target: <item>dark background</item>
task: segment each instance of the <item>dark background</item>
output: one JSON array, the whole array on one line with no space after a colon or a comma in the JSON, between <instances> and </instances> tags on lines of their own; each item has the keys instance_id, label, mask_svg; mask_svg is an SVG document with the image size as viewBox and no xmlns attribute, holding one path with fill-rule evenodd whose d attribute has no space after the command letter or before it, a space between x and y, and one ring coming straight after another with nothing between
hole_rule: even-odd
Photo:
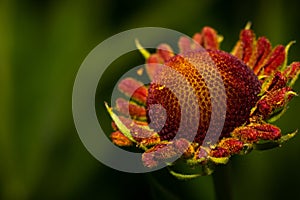
<instances>
[{"instance_id":1,"label":"dark background","mask_svg":"<svg viewBox=\"0 0 300 200\"><path fill-rule=\"evenodd\" d=\"M179 31L191 36L205 25L213 26L225 37L221 49L230 50L238 38L239 31L244 27L247 21L252 21L254 30L258 36L266 35L273 44L286 44L292 40L300 41L299 1L276 0L228 1L213 0L195 1L170 0L160 1L156 0L148 1L136 0L129 2L118 0L111 1L73 0L57 1L19 0L1 0L0 5L0 199L138 199L214 199L213 181L211 177L201 177L191 181L179 181L168 174L166 170L145 174L129 174L113 170L100 163L89 154L79 139L73 123L71 104L72 87L78 69L89 52L102 41L115 34L133 28L147 26L165 27ZM262 152L254 152L244 157L236 156L231 163L231 180L235 199L295 199L299 196L300 164L300 138L298 136L281 148ZM284 133L293 131L299 128L300 99L296 96L290 104L290 109L276 124L281 127ZM289 61L300 60L300 44L296 44L290 50ZM105 87L113 87L113 83L104 80ZM294 89L300 92L300 80Z\"/></svg>"}]
</instances>

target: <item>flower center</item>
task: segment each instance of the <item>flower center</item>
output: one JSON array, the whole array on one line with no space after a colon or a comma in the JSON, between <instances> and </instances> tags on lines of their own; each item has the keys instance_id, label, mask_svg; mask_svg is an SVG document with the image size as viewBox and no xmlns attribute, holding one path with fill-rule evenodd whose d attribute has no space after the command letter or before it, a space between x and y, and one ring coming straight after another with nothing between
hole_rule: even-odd
<instances>
[{"instance_id":1,"label":"flower center","mask_svg":"<svg viewBox=\"0 0 300 200\"><path fill-rule=\"evenodd\" d=\"M237 58L225 52L217 50L209 50L207 51L192 51L183 56L179 55L174 56L165 64L179 75L175 75L164 69L158 73L150 85L147 101L147 112L150 125L160 135L163 140L172 140L180 129L181 133L188 138L192 135L195 135L194 131L197 131L196 137L191 139L198 143L202 144L206 135L208 128L214 132L214 136L220 138L228 136L233 129L243 124L249 117L250 111L259 99L258 95L261 89L261 84L257 77L250 68ZM219 123L210 123L212 116L212 102L220 102L226 98L226 102L224 105L218 104L217 106L226 106L226 115L224 125L220 130ZM216 77L211 73L216 69L220 75L226 95L218 92L221 88L217 83ZM191 91L183 85L179 77L184 77L193 90ZM163 114L161 109L150 109L154 104L159 104L165 109ZM173 93L169 86L179 91L179 97ZM193 101L189 92L193 92L197 99ZM200 116L196 116L198 112L193 112L199 107ZM211 95L211 90L216 92L220 95ZM182 119L185 123L180 123ZM162 85L158 83L167 83Z\"/></svg>"}]
</instances>

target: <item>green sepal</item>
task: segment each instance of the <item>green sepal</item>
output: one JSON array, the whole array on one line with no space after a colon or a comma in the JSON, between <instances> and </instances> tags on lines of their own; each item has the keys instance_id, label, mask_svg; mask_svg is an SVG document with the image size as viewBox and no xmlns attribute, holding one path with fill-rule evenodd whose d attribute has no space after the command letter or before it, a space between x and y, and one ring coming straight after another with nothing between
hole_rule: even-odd
<instances>
[{"instance_id":1,"label":"green sepal","mask_svg":"<svg viewBox=\"0 0 300 200\"><path fill-rule=\"evenodd\" d=\"M170 174L171 174L175 177L180 180L190 180L204 175L201 174L184 174L176 172L170 169L169 170Z\"/></svg>"},{"instance_id":2,"label":"green sepal","mask_svg":"<svg viewBox=\"0 0 300 200\"><path fill-rule=\"evenodd\" d=\"M207 158L203 157L199 159L193 159L193 158L186 160L186 163L191 166L196 166L202 164L200 163L206 160L206 159Z\"/></svg>"},{"instance_id":3,"label":"green sepal","mask_svg":"<svg viewBox=\"0 0 300 200\"><path fill-rule=\"evenodd\" d=\"M140 43L138 39L135 39L135 44L138 49L145 59L147 60L151 55Z\"/></svg>"},{"instance_id":4,"label":"green sepal","mask_svg":"<svg viewBox=\"0 0 300 200\"><path fill-rule=\"evenodd\" d=\"M285 59L283 64L280 69L281 73L282 72L287 68L288 57L288 53L291 46L296 43L296 41L292 41L288 43L285 48Z\"/></svg>"},{"instance_id":5,"label":"green sepal","mask_svg":"<svg viewBox=\"0 0 300 200\"><path fill-rule=\"evenodd\" d=\"M209 160L213 162L215 164L227 164L229 160L229 157L219 157L221 158L217 157L209 157Z\"/></svg>"},{"instance_id":6,"label":"green sepal","mask_svg":"<svg viewBox=\"0 0 300 200\"><path fill-rule=\"evenodd\" d=\"M115 123L119 130L130 140L135 143L136 143L136 141L132 136L129 129L125 126L119 118L112 110L112 107L111 109L105 101L105 106L108 112L112 119Z\"/></svg>"},{"instance_id":7,"label":"green sepal","mask_svg":"<svg viewBox=\"0 0 300 200\"><path fill-rule=\"evenodd\" d=\"M258 150L265 150L272 149L278 147L279 147L284 143L291 139L292 138L297 134L298 130L297 130L292 133L281 136L281 138L275 141L261 141L257 143L253 144L253 149Z\"/></svg>"},{"instance_id":8,"label":"green sepal","mask_svg":"<svg viewBox=\"0 0 300 200\"><path fill-rule=\"evenodd\" d=\"M241 155L245 155L250 153L253 149L253 145L249 143L245 143L243 146L243 148L240 152L239 154Z\"/></svg>"}]
</instances>

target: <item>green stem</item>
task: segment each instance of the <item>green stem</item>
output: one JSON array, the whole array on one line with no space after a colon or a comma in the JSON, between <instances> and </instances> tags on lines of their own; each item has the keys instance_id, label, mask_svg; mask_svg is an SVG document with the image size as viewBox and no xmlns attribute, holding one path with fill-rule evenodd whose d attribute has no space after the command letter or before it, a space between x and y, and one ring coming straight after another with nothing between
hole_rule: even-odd
<instances>
[{"instance_id":1,"label":"green stem","mask_svg":"<svg viewBox=\"0 0 300 200\"><path fill-rule=\"evenodd\" d=\"M232 200L233 198L231 184L232 184L232 180L230 178L230 163L228 163L228 164L217 167L213 174L212 173L215 190L215 194L216 200Z\"/></svg>"}]
</instances>

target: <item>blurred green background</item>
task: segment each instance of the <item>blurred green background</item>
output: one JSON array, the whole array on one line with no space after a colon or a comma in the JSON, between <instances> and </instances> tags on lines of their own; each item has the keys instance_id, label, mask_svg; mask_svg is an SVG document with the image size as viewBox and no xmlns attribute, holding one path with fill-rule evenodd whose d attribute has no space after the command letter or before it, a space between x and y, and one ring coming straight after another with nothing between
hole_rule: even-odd
<instances>
[{"instance_id":1,"label":"blurred green background","mask_svg":"<svg viewBox=\"0 0 300 200\"><path fill-rule=\"evenodd\" d=\"M122 199L214 199L213 181L211 177L203 177L190 181L178 181L163 170L147 174L129 174L110 169L99 162L88 153L78 137L72 118L71 100L73 82L81 63L90 51L103 40L119 32L132 28L147 26L167 27L191 35L206 25L212 26L220 32L225 38L222 44L223 49L230 50L238 38L239 31L244 27L247 21L252 21L257 36L266 35L274 45L279 43L286 44L292 40L300 41L299 1L274 0L230 1L211 0L197 1L165 0L141 1L104 0L100 1L84 0L46 1L30 0L1 0L0 5L0 199ZM232 184L235 199L295 199L299 196L300 164L300 138L298 136L281 148L262 152L255 152L243 157L235 156L231 163ZM282 127L283 132L291 132L299 127L300 100L298 96L291 102L289 111L276 124ZM289 55L290 61L300 60L300 43L292 47ZM300 93L300 80L294 88ZM111 82L105 82L106 87L112 87ZM130 66L130 61L121 65Z\"/></svg>"}]
</instances>

